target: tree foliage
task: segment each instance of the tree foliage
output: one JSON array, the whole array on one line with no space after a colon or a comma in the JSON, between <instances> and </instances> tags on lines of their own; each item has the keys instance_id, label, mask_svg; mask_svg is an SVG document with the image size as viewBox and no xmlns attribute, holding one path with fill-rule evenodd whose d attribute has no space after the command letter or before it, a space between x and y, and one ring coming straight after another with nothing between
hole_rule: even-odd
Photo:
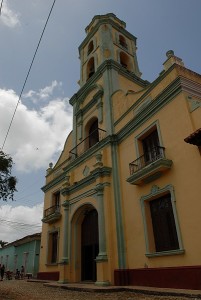
<instances>
[{"instance_id":1,"label":"tree foliage","mask_svg":"<svg viewBox=\"0 0 201 300\"><path fill-rule=\"evenodd\" d=\"M11 157L3 152L4 151L0 150L0 199L4 200L2 201L6 201L9 199L13 200L14 192L18 190L16 190L16 185L17 181L16 177L12 176L11 174L13 163L13 161Z\"/></svg>"},{"instance_id":2,"label":"tree foliage","mask_svg":"<svg viewBox=\"0 0 201 300\"><path fill-rule=\"evenodd\" d=\"M2 240L0 240L0 247L3 248L5 248L3 247L9 243Z\"/></svg>"}]
</instances>

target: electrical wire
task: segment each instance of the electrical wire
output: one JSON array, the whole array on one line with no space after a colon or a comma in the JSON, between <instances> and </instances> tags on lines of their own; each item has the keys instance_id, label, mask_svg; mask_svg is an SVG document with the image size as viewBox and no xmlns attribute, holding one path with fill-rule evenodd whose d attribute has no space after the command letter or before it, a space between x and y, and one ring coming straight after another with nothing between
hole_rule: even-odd
<instances>
[{"instance_id":1,"label":"electrical wire","mask_svg":"<svg viewBox=\"0 0 201 300\"><path fill-rule=\"evenodd\" d=\"M2 8L3 2L3 0L1 1L0 10L0 17L1 15Z\"/></svg>"},{"instance_id":2,"label":"electrical wire","mask_svg":"<svg viewBox=\"0 0 201 300\"><path fill-rule=\"evenodd\" d=\"M16 112L22 96L23 92L29 76L31 69L37 53L39 47L42 39L51 14L55 4L56 0L54 0L49 13L44 27L38 43L33 57L27 74L22 88L16 105L12 118L10 123L1 149L3 150L5 144L13 122ZM1 4L2 6L2 3Z\"/></svg>"},{"instance_id":3,"label":"electrical wire","mask_svg":"<svg viewBox=\"0 0 201 300\"><path fill-rule=\"evenodd\" d=\"M4 224L2 224L1 228L4 227L7 232L10 232L10 228L12 231L12 236L17 236L16 238L17 240L26 236L29 235L36 233L37 233L41 232L41 228L29 228L23 227L25 228L14 227ZM13 241L8 241L11 242Z\"/></svg>"},{"instance_id":4,"label":"electrical wire","mask_svg":"<svg viewBox=\"0 0 201 300\"><path fill-rule=\"evenodd\" d=\"M37 192L33 192L25 195L17 199L14 199L14 201L20 201L24 199L24 198L28 199L26 198L40 193L42 192L39 190Z\"/></svg>"},{"instance_id":5,"label":"electrical wire","mask_svg":"<svg viewBox=\"0 0 201 300\"><path fill-rule=\"evenodd\" d=\"M22 226L29 227L41 227L41 224L37 223L38 224L29 224L17 222L9 220L1 219L0 217L0 222L1 222L11 225L15 226L19 226L24 227Z\"/></svg>"}]
</instances>

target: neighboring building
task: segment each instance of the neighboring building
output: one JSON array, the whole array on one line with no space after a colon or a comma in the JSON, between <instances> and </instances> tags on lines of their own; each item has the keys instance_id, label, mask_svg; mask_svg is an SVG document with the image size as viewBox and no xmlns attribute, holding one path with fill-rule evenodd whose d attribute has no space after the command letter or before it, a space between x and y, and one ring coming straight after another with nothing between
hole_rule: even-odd
<instances>
[{"instance_id":1,"label":"neighboring building","mask_svg":"<svg viewBox=\"0 0 201 300\"><path fill-rule=\"evenodd\" d=\"M63 283L69 282L93 281L98 285L133 285L201 289L201 268L200 263L201 243L197 235L201 224L200 212L201 208L200 196L201 192L200 149L196 146L187 144L184 139L191 143L194 136L200 142L201 128L201 75L185 68L181 59L175 56L173 51L168 51L163 70L155 81L151 83L140 78L141 74L138 67L136 52L136 38L126 30L126 24L113 14L95 16L86 29L87 36L79 47L81 66L79 83L81 88L70 100L73 110L73 129L67 138L64 148L55 166L50 165L43 190L45 194L43 223L41 242L40 269L38 278L58 280Z\"/></svg>"},{"instance_id":2,"label":"neighboring building","mask_svg":"<svg viewBox=\"0 0 201 300\"><path fill-rule=\"evenodd\" d=\"M13 242L7 244L2 248L0 250L0 261L1 265L5 264L5 270L7 270L11 271L15 273L16 269L20 270L22 265L24 266L25 270L25 274L27 273L31 273L33 277L36 277L38 272L39 266L40 243L41 237L41 233L37 233L35 234L26 236L20 239Z\"/></svg>"}]
</instances>

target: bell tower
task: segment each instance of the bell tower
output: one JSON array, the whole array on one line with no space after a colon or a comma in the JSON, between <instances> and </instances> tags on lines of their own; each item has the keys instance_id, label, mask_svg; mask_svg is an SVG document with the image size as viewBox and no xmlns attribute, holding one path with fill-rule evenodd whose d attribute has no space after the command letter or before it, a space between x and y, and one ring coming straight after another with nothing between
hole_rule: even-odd
<instances>
[{"instance_id":1,"label":"bell tower","mask_svg":"<svg viewBox=\"0 0 201 300\"><path fill-rule=\"evenodd\" d=\"M126 95L127 90L131 90L136 92L141 90L147 86L147 81L141 80L141 73L138 66L136 51L137 51L136 42L137 38L126 30L126 23L119 19L112 12L104 15L96 15L85 29L86 33L85 38L79 47L80 69L80 77L79 82L80 88L76 94L70 99L70 103L73 107L73 145L76 150L76 145L80 143L89 136L96 126L97 130L104 130L108 136L116 133L115 123L116 111L122 109L117 106L113 100L113 95L120 90L122 95Z\"/></svg>"},{"instance_id":2,"label":"bell tower","mask_svg":"<svg viewBox=\"0 0 201 300\"><path fill-rule=\"evenodd\" d=\"M104 61L108 60L112 60L117 63L126 70L134 74L138 77L142 76L141 75L138 65L136 53L136 37L134 36L126 30L126 23L117 18L113 13L111 13L104 15L96 15L92 20L90 24L85 29L87 36L81 44L79 48L80 62L81 60L80 78L79 83L81 87L93 76Z\"/></svg>"}]
</instances>

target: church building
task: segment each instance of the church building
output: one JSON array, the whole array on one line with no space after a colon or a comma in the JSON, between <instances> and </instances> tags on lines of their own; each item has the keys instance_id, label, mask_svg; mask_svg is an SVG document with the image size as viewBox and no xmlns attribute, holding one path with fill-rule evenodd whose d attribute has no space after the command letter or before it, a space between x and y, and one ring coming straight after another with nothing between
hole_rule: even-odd
<instances>
[{"instance_id":1,"label":"church building","mask_svg":"<svg viewBox=\"0 0 201 300\"><path fill-rule=\"evenodd\" d=\"M46 182L42 189L44 193L44 211L41 241L39 279L55 280L61 283L93 282L100 286L114 285L125 286L129 285L197 289L201 289L201 240L197 236L201 224L201 76L185 67L183 61L170 49L166 54L159 76L152 82L142 79L137 58L136 37L126 30L126 23L118 18L112 12L105 15L96 15L86 29L86 36L79 47L80 67L79 89L70 100L73 110L73 128L67 138L62 152L55 165L50 164L46 176Z\"/></svg>"}]
</instances>

